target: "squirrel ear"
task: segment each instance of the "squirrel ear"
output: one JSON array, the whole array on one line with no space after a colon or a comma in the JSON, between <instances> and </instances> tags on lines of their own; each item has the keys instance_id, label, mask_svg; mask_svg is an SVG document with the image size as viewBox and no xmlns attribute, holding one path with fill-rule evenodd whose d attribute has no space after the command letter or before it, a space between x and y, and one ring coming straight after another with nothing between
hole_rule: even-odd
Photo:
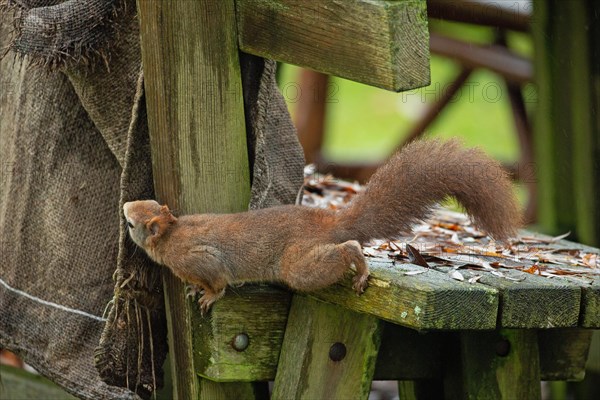
<instances>
[{"instance_id":1,"label":"squirrel ear","mask_svg":"<svg viewBox=\"0 0 600 400\"><path fill-rule=\"evenodd\" d=\"M149 232L154 236L158 234L160 230L160 217L154 217L148 222L147 222L146 226Z\"/></svg>"},{"instance_id":2,"label":"squirrel ear","mask_svg":"<svg viewBox=\"0 0 600 400\"><path fill-rule=\"evenodd\" d=\"M173 222L177 220L173 215L167 205L166 204L162 206L161 205L160 211L161 215L167 217L167 221L169 222Z\"/></svg>"}]
</instances>

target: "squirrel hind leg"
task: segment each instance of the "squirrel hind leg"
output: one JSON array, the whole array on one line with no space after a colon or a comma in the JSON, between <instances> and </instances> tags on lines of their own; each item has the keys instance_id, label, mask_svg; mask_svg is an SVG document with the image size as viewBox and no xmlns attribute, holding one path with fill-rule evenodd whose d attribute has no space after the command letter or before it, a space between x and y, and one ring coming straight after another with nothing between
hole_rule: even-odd
<instances>
[{"instance_id":1,"label":"squirrel hind leg","mask_svg":"<svg viewBox=\"0 0 600 400\"><path fill-rule=\"evenodd\" d=\"M364 256L362 252L362 248L359 242L354 240L351 240L340 244L346 248L345 254L348 259L347 263L354 265L357 274L353 278L353 285L352 287L356 292L359 295L363 293L368 285L369 270Z\"/></svg>"},{"instance_id":2,"label":"squirrel hind leg","mask_svg":"<svg viewBox=\"0 0 600 400\"><path fill-rule=\"evenodd\" d=\"M353 265L356 270L356 275L353 280L353 289L359 294L363 293L367 285L367 280L369 273L360 245L357 241L351 240L341 244L293 245L286 252L282 261L281 280L293 289L300 291L312 291L326 287L339 281L347 270Z\"/></svg>"}]
</instances>

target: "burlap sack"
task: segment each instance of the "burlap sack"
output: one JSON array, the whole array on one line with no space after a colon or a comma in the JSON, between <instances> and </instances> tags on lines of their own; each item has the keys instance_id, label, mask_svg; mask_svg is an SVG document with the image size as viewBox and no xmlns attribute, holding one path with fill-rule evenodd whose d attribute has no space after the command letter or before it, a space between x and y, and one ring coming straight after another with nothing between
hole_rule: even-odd
<instances>
[{"instance_id":1,"label":"burlap sack","mask_svg":"<svg viewBox=\"0 0 600 400\"><path fill-rule=\"evenodd\" d=\"M153 197L150 155L137 24L134 2L110 1L11 0L4 4L0 32L0 46L13 50L0 61L0 346L18 352L30 365L81 398L115 398L146 397L162 382L162 364L167 350L164 307L159 269L126 239L120 205L125 201ZM284 102L275 85L275 63L241 54L249 148L253 175L251 207L256 208L292 202L302 181L302 154Z\"/></svg>"}]
</instances>

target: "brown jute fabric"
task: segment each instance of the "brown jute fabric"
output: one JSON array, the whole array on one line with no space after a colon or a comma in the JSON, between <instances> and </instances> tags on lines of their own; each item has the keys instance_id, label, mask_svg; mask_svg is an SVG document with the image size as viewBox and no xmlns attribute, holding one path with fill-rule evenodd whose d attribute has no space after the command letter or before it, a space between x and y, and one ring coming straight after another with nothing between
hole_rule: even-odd
<instances>
[{"instance_id":1,"label":"brown jute fabric","mask_svg":"<svg viewBox=\"0 0 600 400\"><path fill-rule=\"evenodd\" d=\"M147 397L162 383L162 365L167 351L165 315L160 271L127 239L120 206L124 201L153 198L150 152L139 43L139 31L134 1L86 0L5 0L0 21L0 46L11 50L0 62L0 346L15 351L40 372L81 398L124 398ZM252 178L252 209L293 202L302 180L303 157L289 115L275 82L275 62L240 53Z\"/></svg>"}]
</instances>

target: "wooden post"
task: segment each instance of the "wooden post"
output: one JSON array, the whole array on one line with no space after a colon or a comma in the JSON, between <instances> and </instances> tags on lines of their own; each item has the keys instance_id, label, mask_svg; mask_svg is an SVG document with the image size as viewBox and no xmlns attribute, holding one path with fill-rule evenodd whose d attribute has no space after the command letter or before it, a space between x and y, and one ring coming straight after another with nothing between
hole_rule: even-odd
<instances>
[{"instance_id":1,"label":"wooden post","mask_svg":"<svg viewBox=\"0 0 600 400\"><path fill-rule=\"evenodd\" d=\"M273 399L335 399L367 399L369 392L381 340L382 322L375 317L355 312L296 294L293 299L280 357L273 393Z\"/></svg>"},{"instance_id":2,"label":"wooden post","mask_svg":"<svg viewBox=\"0 0 600 400\"><path fill-rule=\"evenodd\" d=\"M539 183L539 205L538 220L542 228L552 233L572 230L576 240L592 245L597 244L600 239L600 167L597 161L600 156L600 70L598 66L597 35L600 30L599 5L592 1L534 0L535 15L532 26L536 54L535 61L535 73L538 90L538 100L534 130L534 141Z\"/></svg>"},{"instance_id":3,"label":"wooden post","mask_svg":"<svg viewBox=\"0 0 600 400\"><path fill-rule=\"evenodd\" d=\"M538 100L534 130L534 141L539 183L538 221L541 227L550 233L571 230L575 234L573 239L596 247L600 242L600 58L597 39L600 34L600 5L594 1L534 0L534 16L532 28L536 54L535 61L535 72L538 89ZM582 306L586 313L581 325L588 327L598 321L598 298L587 294L598 293L598 284L584 289Z\"/></svg>"},{"instance_id":4,"label":"wooden post","mask_svg":"<svg viewBox=\"0 0 600 400\"><path fill-rule=\"evenodd\" d=\"M458 334L460 338L458 344L453 346L447 359L453 361L448 365L444 380L444 394L446 398L457 399L539 399L541 395L540 390L540 369L538 351L537 332L533 330L502 330L500 331L472 332L462 332Z\"/></svg>"},{"instance_id":5,"label":"wooden post","mask_svg":"<svg viewBox=\"0 0 600 400\"><path fill-rule=\"evenodd\" d=\"M137 0L141 31L141 41L155 188L157 199L182 213L213 212L233 212L247 209L250 190L243 102L233 0L171 1ZM198 324L200 317L197 303L186 300L183 283L167 272L164 278L171 362L175 398L183 399L214 398L254 398L254 389L250 383L219 384L199 379L193 356L194 343L204 339L195 337L193 326Z\"/></svg>"}]
</instances>

